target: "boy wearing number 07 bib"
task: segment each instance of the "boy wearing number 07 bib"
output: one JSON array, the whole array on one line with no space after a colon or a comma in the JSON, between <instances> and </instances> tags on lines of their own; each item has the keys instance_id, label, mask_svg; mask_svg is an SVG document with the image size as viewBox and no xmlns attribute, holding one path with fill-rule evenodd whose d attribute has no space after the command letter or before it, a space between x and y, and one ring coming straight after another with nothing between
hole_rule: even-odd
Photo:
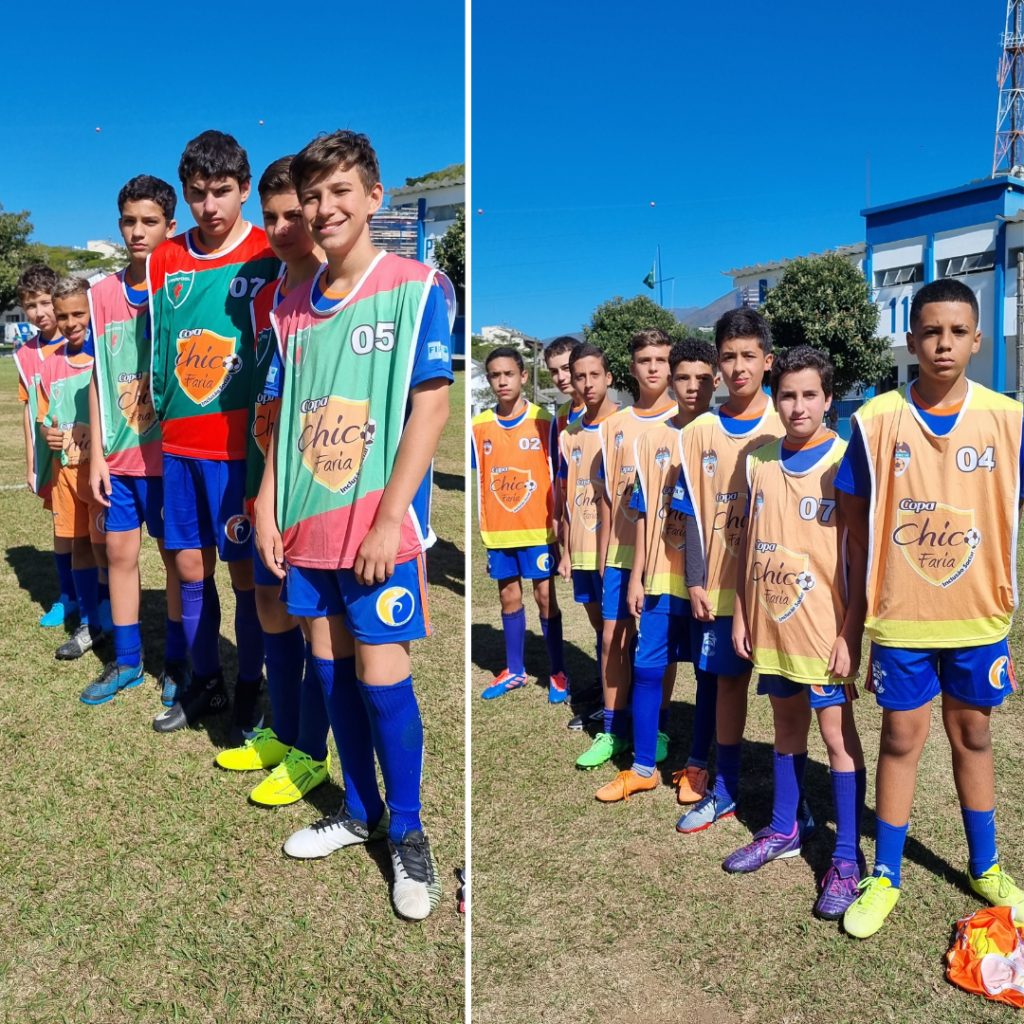
<instances>
[{"instance_id":1,"label":"boy wearing number 07 bib","mask_svg":"<svg viewBox=\"0 0 1024 1024\"><path fill-rule=\"evenodd\" d=\"M258 553L279 577L287 573L287 610L307 620L315 668L325 695L344 775L346 806L288 838L284 852L298 858L322 857L342 847L387 837L393 871L392 900L398 914L417 921L428 917L441 897L441 879L420 820L420 779L424 752L422 724L411 676L410 641L429 636L424 552L435 539L429 523L432 458L447 418L453 290L445 277L425 265L375 249L369 230L370 219L380 207L383 193L376 155L367 136L341 130L310 142L293 160L290 169L308 233L326 254L326 263L313 279L295 288L273 313L283 387L280 411L267 454L267 466L255 506ZM376 782L375 754L387 791L382 801Z\"/></svg>"},{"instance_id":2,"label":"boy wearing number 07 bib","mask_svg":"<svg viewBox=\"0 0 1024 1024\"><path fill-rule=\"evenodd\" d=\"M832 400L834 368L826 355L806 345L780 352L771 370L773 400L787 435L756 450L747 457L748 527L739 544L739 569L731 639L738 656L752 660L759 674L757 693L770 697L775 722L773 819L751 842L725 859L726 872L753 872L772 860L798 856L802 842L797 817L813 709L829 754L836 823L836 847L814 911L825 919L838 919L857 896L864 865L859 843L865 786L864 759L852 711L864 618L865 551L848 541L846 525L836 511L835 476L846 444L822 424Z\"/></svg>"},{"instance_id":3,"label":"boy wearing number 07 bib","mask_svg":"<svg viewBox=\"0 0 1024 1024\"><path fill-rule=\"evenodd\" d=\"M924 286L913 299L906 347L919 360L919 380L870 401L853 416L851 440L836 480L842 516L868 552L865 627L872 642L867 684L883 711L876 781L876 846L874 872L861 883L861 895L843 916L846 933L865 939L879 930L900 896L902 851L908 829L918 761L929 732L932 700L941 693L943 722L952 752L952 766L968 847L969 879L972 890L994 906L1013 906L1015 920L1024 921L1024 894L1000 867L996 844L994 770L990 728L990 712L1017 688L1006 638L1017 603L1016 552L1022 477L1022 405L968 380L965 369L981 345L977 301L972 290L957 280L941 280Z\"/></svg>"}]
</instances>

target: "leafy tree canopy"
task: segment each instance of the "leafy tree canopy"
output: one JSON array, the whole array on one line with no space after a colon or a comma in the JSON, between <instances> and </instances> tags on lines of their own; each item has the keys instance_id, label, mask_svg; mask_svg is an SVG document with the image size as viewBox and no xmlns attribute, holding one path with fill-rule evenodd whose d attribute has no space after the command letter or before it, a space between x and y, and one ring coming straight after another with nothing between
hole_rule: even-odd
<instances>
[{"instance_id":1,"label":"leafy tree canopy","mask_svg":"<svg viewBox=\"0 0 1024 1024\"><path fill-rule=\"evenodd\" d=\"M406 177L406 186L409 186L426 182L439 181L449 178L454 178L465 175L465 163L451 165L441 170L429 172L423 175L416 177Z\"/></svg>"},{"instance_id":2,"label":"leafy tree canopy","mask_svg":"<svg viewBox=\"0 0 1024 1024\"><path fill-rule=\"evenodd\" d=\"M464 303L465 263L465 210L462 206L458 211L455 222L448 228L444 236L435 243L434 258L437 265L449 278L455 287L461 309Z\"/></svg>"}]
</instances>

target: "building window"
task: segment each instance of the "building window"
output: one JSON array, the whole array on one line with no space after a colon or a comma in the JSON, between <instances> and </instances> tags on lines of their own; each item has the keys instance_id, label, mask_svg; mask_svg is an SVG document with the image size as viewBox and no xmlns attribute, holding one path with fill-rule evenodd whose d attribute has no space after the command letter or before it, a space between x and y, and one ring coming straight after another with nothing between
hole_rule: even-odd
<instances>
[{"instance_id":1,"label":"building window","mask_svg":"<svg viewBox=\"0 0 1024 1024\"><path fill-rule=\"evenodd\" d=\"M876 271L874 275L876 288L890 287L922 282L924 279L923 264L912 265Z\"/></svg>"},{"instance_id":2,"label":"building window","mask_svg":"<svg viewBox=\"0 0 1024 1024\"><path fill-rule=\"evenodd\" d=\"M907 369L907 376L906 380L908 385L914 381L917 380L920 375L920 369L919 364L914 363L912 364L908 364Z\"/></svg>"},{"instance_id":3,"label":"building window","mask_svg":"<svg viewBox=\"0 0 1024 1024\"><path fill-rule=\"evenodd\" d=\"M898 379L898 367L893 366L885 376L879 379L876 385L876 394L882 394L895 390L899 386Z\"/></svg>"},{"instance_id":4,"label":"building window","mask_svg":"<svg viewBox=\"0 0 1024 1024\"><path fill-rule=\"evenodd\" d=\"M995 263L995 250L982 253L956 257L940 262L940 277L953 277L991 270Z\"/></svg>"}]
</instances>

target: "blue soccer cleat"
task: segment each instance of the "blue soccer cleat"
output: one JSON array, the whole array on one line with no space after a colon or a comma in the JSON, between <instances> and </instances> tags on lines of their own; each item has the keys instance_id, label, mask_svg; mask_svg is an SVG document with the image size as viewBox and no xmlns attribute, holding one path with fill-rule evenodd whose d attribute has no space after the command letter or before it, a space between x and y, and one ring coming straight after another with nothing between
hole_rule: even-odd
<instances>
[{"instance_id":1,"label":"blue soccer cleat","mask_svg":"<svg viewBox=\"0 0 1024 1024\"><path fill-rule=\"evenodd\" d=\"M677 831L687 834L698 832L706 829L721 819L735 816L736 806L734 801L720 797L712 793L694 806L680 819L677 825Z\"/></svg>"},{"instance_id":2,"label":"blue soccer cleat","mask_svg":"<svg viewBox=\"0 0 1024 1024\"><path fill-rule=\"evenodd\" d=\"M133 688L141 684L145 678L142 666L130 666L120 665L115 661L110 661L105 667L100 677L88 685L79 697L82 702L91 705L96 705L108 702L121 690Z\"/></svg>"},{"instance_id":3,"label":"blue soccer cleat","mask_svg":"<svg viewBox=\"0 0 1024 1024\"><path fill-rule=\"evenodd\" d=\"M551 676L549 680L548 701L551 704L564 704L569 698L569 677L563 672L559 672Z\"/></svg>"},{"instance_id":4,"label":"blue soccer cleat","mask_svg":"<svg viewBox=\"0 0 1024 1024\"><path fill-rule=\"evenodd\" d=\"M79 612L78 602L63 594L52 606L49 611L43 614L38 623L44 627L59 627L69 618Z\"/></svg>"},{"instance_id":5,"label":"blue soccer cleat","mask_svg":"<svg viewBox=\"0 0 1024 1024\"><path fill-rule=\"evenodd\" d=\"M514 675L506 668L494 681L491 685L482 692L481 698L487 700L494 699L503 695L512 690L520 688L525 685L527 678L526 674Z\"/></svg>"}]
</instances>

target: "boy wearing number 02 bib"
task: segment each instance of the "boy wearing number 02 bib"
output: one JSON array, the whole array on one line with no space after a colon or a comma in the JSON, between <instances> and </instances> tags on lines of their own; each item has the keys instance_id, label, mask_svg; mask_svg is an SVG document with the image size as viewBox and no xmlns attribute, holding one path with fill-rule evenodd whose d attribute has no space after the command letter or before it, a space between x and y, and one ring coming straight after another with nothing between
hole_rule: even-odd
<instances>
[{"instance_id":1,"label":"boy wearing number 02 bib","mask_svg":"<svg viewBox=\"0 0 1024 1024\"><path fill-rule=\"evenodd\" d=\"M737 654L752 661L759 674L757 693L770 696L775 723L773 812L771 824L756 834L752 842L727 857L722 867L728 872L753 872L772 860L797 856L802 844L797 820L812 709L816 714L829 756L836 821L836 847L814 911L824 919L838 919L857 897L864 866L859 841L865 786L864 760L852 710L864 619L865 550L849 543L845 524L837 512L834 479L846 444L824 426L823 420L832 400L834 368L826 355L806 345L784 350L772 365L772 395L787 436L756 450L747 458L748 526L739 548L739 574L731 637Z\"/></svg>"},{"instance_id":2,"label":"boy wearing number 02 bib","mask_svg":"<svg viewBox=\"0 0 1024 1024\"><path fill-rule=\"evenodd\" d=\"M1017 602L1016 560L1021 474L1022 405L967 380L966 367L981 345L977 300L972 290L954 279L927 284L913 299L906 347L920 362L919 380L867 402L852 418L853 435L836 479L841 515L868 552L866 629L872 642L867 683L883 710L876 784L876 854L873 874L861 883L861 895L843 916L846 932L863 939L879 930L899 898L902 856L913 798L917 764L928 734L932 699L941 693L943 723L952 751L952 765L968 846L970 888L994 906L1013 906L1015 919L1024 921L1024 893L1000 867L996 845L994 773L989 714L1017 687L1006 639Z\"/></svg>"},{"instance_id":3,"label":"boy wearing number 02 bib","mask_svg":"<svg viewBox=\"0 0 1024 1024\"><path fill-rule=\"evenodd\" d=\"M311 280L295 288L273 313L284 392L255 509L258 555L279 578L287 571L287 607L308 624L315 666L342 761L346 802L336 813L289 837L284 852L298 858L322 857L344 846L387 837L393 873L392 900L398 914L417 921L427 917L440 901L441 878L420 820L420 780L424 753L423 729L411 675L410 641L429 636L424 552L435 540L429 525L432 459L447 417L454 290L444 277L428 266L375 249L368 227L384 196L376 155L367 136L341 130L309 142L289 167L307 232L326 254L326 264ZM385 782L386 806L376 785L375 753Z\"/></svg>"}]
</instances>

